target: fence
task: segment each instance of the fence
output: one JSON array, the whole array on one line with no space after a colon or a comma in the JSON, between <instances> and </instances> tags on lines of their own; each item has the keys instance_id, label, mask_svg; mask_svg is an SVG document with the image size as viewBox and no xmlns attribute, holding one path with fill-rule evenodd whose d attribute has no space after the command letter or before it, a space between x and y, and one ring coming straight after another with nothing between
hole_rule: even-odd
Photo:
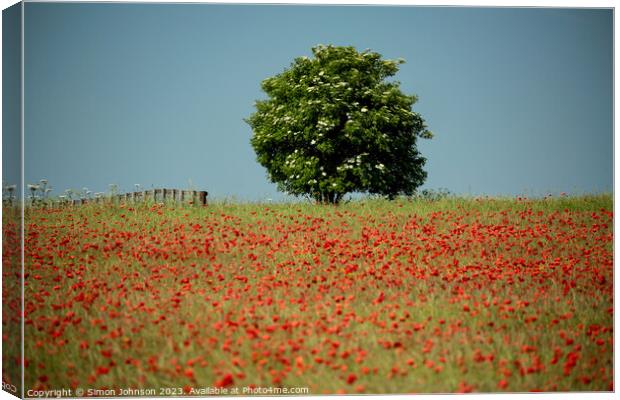
<instances>
[{"instance_id":1,"label":"fence","mask_svg":"<svg viewBox=\"0 0 620 400\"><path fill-rule=\"evenodd\" d=\"M146 202L159 203L172 203L207 206L208 191L181 190L175 189L152 189L149 190L104 196L98 196L91 198L49 200L41 202L45 205L74 205L74 206L93 203L96 204L122 204Z\"/></svg>"}]
</instances>

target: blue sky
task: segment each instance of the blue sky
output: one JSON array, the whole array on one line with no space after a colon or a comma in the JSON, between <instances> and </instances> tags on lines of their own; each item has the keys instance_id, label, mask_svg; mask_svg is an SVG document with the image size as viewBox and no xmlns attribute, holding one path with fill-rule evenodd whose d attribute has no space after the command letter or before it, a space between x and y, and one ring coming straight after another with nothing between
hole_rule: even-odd
<instances>
[{"instance_id":1,"label":"blue sky","mask_svg":"<svg viewBox=\"0 0 620 400\"><path fill-rule=\"evenodd\" d=\"M612 59L612 10L571 9L299 6L26 3L25 18L25 180L30 183L46 177L58 193L67 188L106 191L110 182L131 191L135 182L145 186L207 189L212 197L235 197L242 200L283 199L257 162L249 141L252 132L243 119L253 112L253 100L261 98L260 81L285 69L296 56L311 55L311 47L318 44L352 45L361 50L369 48L388 58L405 58L397 77L404 92L420 97L414 109L422 114L436 138L418 143L427 160L428 179L423 188L445 188L457 194L502 195L612 191L613 162Z\"/></svg>"}]
</instances>

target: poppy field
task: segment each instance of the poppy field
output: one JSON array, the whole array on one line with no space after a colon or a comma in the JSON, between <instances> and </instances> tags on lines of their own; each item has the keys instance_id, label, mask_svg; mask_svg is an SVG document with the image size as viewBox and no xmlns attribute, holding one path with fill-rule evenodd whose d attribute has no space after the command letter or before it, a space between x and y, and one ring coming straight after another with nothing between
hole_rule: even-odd
<instances>
[{"instance_id":1,"label":"poppy field","mask_svg":"<svg viewBox=\"0 0 620 400\"><path fill-rule=\"evenodd\" d=\"M434 200L362 200L336 206L301 204L212 204L206 207L174 207L156 204L92 205L54 209L25 209L25 390L146 388L172 395L200 394L195 388L307 388L305 395L345 393L355 394L560 391L613 391L613 201L611 195L535 199L449 198ZM14 310L4 306L4 326ZM4 369L15 367L17 361L4 359ZM4 259L11 258L11 248L4 245Z\"/></svg>"}]
</instances>

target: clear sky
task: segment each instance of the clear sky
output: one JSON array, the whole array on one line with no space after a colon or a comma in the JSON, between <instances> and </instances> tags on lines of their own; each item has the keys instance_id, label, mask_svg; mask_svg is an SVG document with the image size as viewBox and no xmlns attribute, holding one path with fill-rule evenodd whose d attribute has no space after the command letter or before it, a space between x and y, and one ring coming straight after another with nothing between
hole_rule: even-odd
<instances>
[{"instance_id":1,"label":"clear sky","mask_svg":"<svg viewBox=\"0 0 620 400\"><path fill-rule=\"evenodd\" d=\"M420 97L414 109L422 114L436 138L420 141L419 148L427 160L428 179L423 188L445 188L457 194L498 195L599 192L613 190L612 11L588 9L465 8L297 6L27 3L25 13L25 182L47 178L58 193L68 188L104 191L114 182L125 192L138 183L145 187L202 188L215 198L234 197L242 200L283 199L269 182L250 145L251 130L243 120L253 112L253 100L261 98L260 81L285 69L296 56L311 55L311 47L318 44L353 45L359 50L369 48L388 58L405 58L397 77L404 92Z\"/></svg>"}]
</instances>

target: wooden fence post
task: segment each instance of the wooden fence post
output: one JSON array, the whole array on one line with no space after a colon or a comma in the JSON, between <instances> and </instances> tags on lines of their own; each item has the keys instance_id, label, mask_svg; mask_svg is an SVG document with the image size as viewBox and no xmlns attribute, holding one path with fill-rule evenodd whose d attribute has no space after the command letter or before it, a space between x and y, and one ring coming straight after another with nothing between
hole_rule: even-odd
<instances>
[{"instance_id":1,"label":"wooden fence post","mask_svg":"<svg viewBox=\"0 0 620 400\"><path fill-rule=\"evenodd\" d=\"M181 190L181 203L188 203L192 202L193 198L193 191L183 190Z\"/></svg>"},{"instance_id":2,"label":"wooden fence post","mask_svg":"<svg viewBox=\"0 0 620 400\"><path fill-rule=\"evenodd\" d=\"M205 206L207 205L207 195L208 195L207 191L199 191L198 194L198 204Z\"/></svg>"}]
</instances>

